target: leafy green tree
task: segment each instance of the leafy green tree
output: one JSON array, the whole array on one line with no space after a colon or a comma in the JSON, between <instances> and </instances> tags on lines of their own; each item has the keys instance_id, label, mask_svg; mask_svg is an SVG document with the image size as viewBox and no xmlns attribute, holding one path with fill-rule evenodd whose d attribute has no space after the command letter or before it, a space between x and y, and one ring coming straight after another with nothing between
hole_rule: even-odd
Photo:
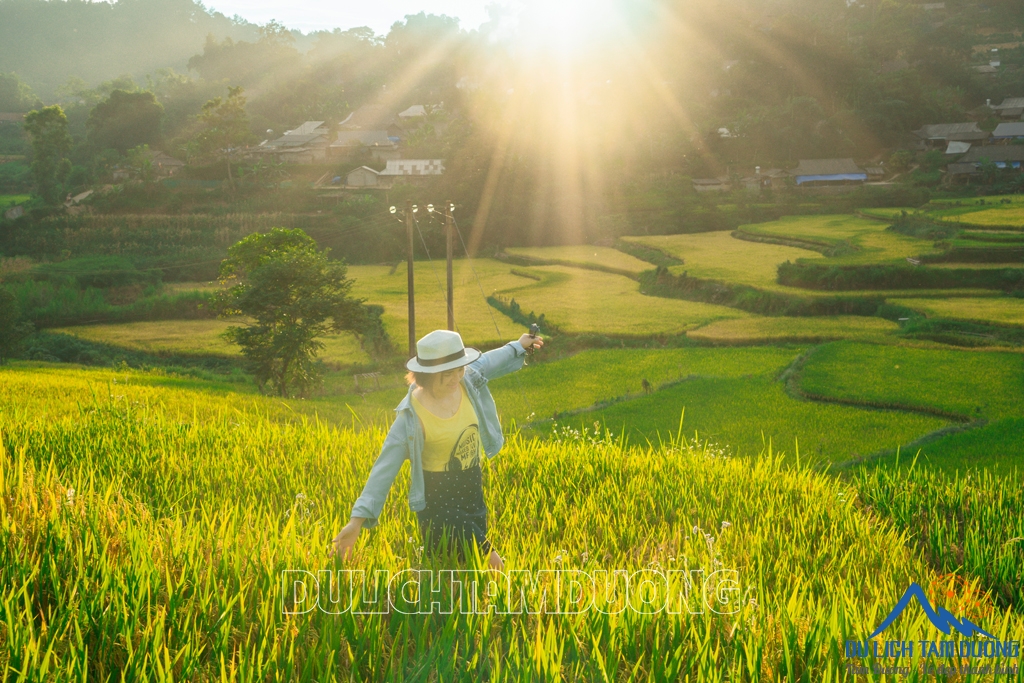
<instances>
[{"instance_id":1,"label":"leafy green tree","mask_svg":"<svg viewBox=\"0 0 1024 683\"><path fill-rule=\"evenodd\" d=\"M274 228L267 233L250 235L229 248L229 256L221 265L220 278L223 283L235 283L216 297L215 304L221 315L245 315L254 322L246 327L231 326L225 333L225 337L239 346L262 392L268 383L276 394L288 396L295 392L303 395L321 379L321 365L316 362L317 353L325 347L319 338L328 332L353 331L359 333L367 330L370 316L360 300L349 296L353 281L346 278L346 264L328 258L327 250L320 251L314 240L300 229Z\"/></svg>"},{"instance_id":2,"label":"leafy green tree","mask_svg":"<svg viewBox=\"0 0 1024 683\"><path fill-rule=\"evenodd\" d=\"M24 128L31 137L33 157L31 167L38 195L48 204L55 205L61 200L64 184L73 166L67 156L72 146L72 139L68 131L67 119L60 105L53 105L27 113L25 117Z\"/></svg>"},{"instance_id":3,"label":"leafy green tree","mask_svg":"<svg viewBox=\"0 0 1024 683\"><path fill-rule=\"evenodd\" d=\"M234 185L231 173L231 153L233 148L253 142L255 138L250 129L249 121L245 108L246 100L241 86L228 87L228 98L217 97L206 102L203 106L198 118L202 128L194 140L199 150L206 154L223 154L226 160L229 184Z\"/></svg>"},{"instance_id":4,"label":"leafy green tree","mask_svg":"<svg viewBox=\"0 0 1024 683\"><path fill-rule=\"evenodd\" d=\"M14 73L0 73L0 112L25 112L43 106L41 101L36 97L31 88Z\"/></svg>"},{"instance_id":5,"label":"leafy green tree","mask_svg":"<svg viewBox=\"0 0 1024 683\"><path fill-rule=\"evenodd\" d=\"M164 112L163 107L156 99L154 93L147 91L130 92L125 90L116 89L108 97L96 105L90 113L86 123L89 140L100 149L113 148L124 154L130 149L145 144L155 144L160 140L161 122Z\"/></svg>"},{"instance_id":6,"label":"leafy green tree","mask_svg":"<svg viewBox=\"0 0 1024 683\"><path fill-rule=\"evenodd\" d=\"M34 328L31 322L21 321L21 313L15 296L6 289L0 287L0 363L5 362L17 352L25 338L31 334Z\"/></svg>"},{"instance_id":7,"label":"leafy green tree","mask_svg":"<svg viewBox=\"0 0 1024 683\"><path fill-rule=\"evenodd\" d=\"M153 156L148 145L143 144L128 150L127 157L128 164L142 183L146 185L152 184L155 180L155 170L153 166Z\"/></svg>"}]
</instances>

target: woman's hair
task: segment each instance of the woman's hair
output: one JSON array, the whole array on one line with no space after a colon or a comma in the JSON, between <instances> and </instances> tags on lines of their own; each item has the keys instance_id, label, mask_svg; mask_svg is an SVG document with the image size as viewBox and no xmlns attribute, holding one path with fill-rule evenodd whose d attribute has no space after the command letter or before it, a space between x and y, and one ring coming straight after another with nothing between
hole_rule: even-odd
<instances>
[{"instance_id":1,"label":"woman's hair","mask_svg":"<svg viewBox=\"0 0 1024 683\"><path fill-rule=\"evenodd\" d=\"M408 371L404 377L408 385L415 384L431 392L434 385L434 381L433 377L438 377L445 373L431 373ZM456 371L462 368L455 368Z\"/></svg>"},{"instance_id":2,"label":"woman's hair","mask_svg":"<svg viewBox=\"0 0 1024 683\"><path fill-rule=\"evenodd\" d=\"M434 373L427 373L410 371L406 373L405 379L408 385L415 384L421 387L428 388L432 387L433 380L431 379Z\"/></svg>"}]
</instances>

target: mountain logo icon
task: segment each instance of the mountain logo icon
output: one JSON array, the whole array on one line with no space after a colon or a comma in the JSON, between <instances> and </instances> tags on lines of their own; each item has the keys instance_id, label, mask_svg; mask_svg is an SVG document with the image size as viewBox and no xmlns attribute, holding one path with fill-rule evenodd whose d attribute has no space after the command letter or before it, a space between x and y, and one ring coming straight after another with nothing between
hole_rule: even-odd
<instances>
[{"instance_id":1,"label":"mountain logo icon","mask_svg":"<svg viewBox=\"0 0 1024 683\"><path fill-rule=\"evenodd\" d=\"M916 583L912 583L907 589L897 604L875 631L869 636L869 640L876 637L892 624L895 620L907 607L912 599L916 599L932 625L947 635L951 635L951 630L955 630L963 636L969 637L979 634L995 640L995 636L987 632L966 618L958 619L950 612L943 607L933 608L921 587Z\"/></svg>"}]
</instances>

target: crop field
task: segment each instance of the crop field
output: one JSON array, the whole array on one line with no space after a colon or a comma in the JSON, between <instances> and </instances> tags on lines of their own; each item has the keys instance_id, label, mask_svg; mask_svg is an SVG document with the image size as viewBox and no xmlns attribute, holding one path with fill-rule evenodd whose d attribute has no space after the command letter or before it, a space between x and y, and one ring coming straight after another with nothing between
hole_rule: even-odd
<instances>
[{"instance_id":1,"label":"crop field","mask_svg":"<svg viewBox=\"0 0 1024 683\"><path fill-rule=\"evenodd\" d=\"M508 299L515 299L525 313L544 314L547 320L565 332L630 336L669 335L678 334L717 320L748 317L749 313L724 306L641 295L636 281L620 275L564 266L539 266L529 269L543 278L538 283L522 277L518 287L501 290L499 294ZM518 337L517 333L506 338L510 339Z\"/></svg>"},{"instance_id":2,"label":"crop field","mask_svg":"<svg viewBox=\"0 0 1024 683\"><path fill-rule=\"evenodd\" d=\"M3 602L3 665L30 680L250 680L475 681L570 680L847 681L843 641L864 639L913 581L924 586L934 603L970 617L1004 640L1024 640L1024 619L928 561L896 522L864 512L858 489L840 479L764 457L738 459L682 439L652 448L623 445L602 435L542 442L512 437L500 455L484 464L491 536L504 553L508 570L626 571L638 581L674 569L704 569L716 609L700 608L701 589L682 594L681 614L657 606L665 592L636 593L628 605L596 595L595 607L572 614L532 613L515 600L497 610L375 614L357 578L355 608L344 597L329 614L328 585L310 583L320 570L398 571L444 567L421 553L405 493L409 477L402 471L377 528L362 533L353 559L344 565L325 556L331 538L344 522L385 436L381 428L352 432L320 422L285 423L266 418L274 402L256 396L243 411L238 398L181 386L162 388L165 408L104 398L50 380L45 369L0 370L3 396L27 387L37 403L87 403L89 411L4 416L0 465L0 598ZM888 629L886 638L920 640L937 637L924 618L903 618ZM922 481L913 500L941 511L944 481ZM296 593L289 570L305 579L309 594ZM730 591L720 583L721 571L735 571ZM191 417L170 407L203 406ZM541 608L535 593L529 593L528 609ZM893 509L916 514L901 498ZM985 663L1015 664L1002 657Z\"/></svg>"},{"instance_id":3,"label":"crop field","mask_svg":"<svg viewBox=\"0 0 1024 683\"><path fill-rule=\"evenodd\" d=\"M530 271L487 259L478 259L472 261L460 260L455 262L453 269L455 288L454 310L457 329L467 344L481 344L506 341L520 335L519 328L487 303L485 297L500 291L536 281L513 274L512 270ZM407 336L408 313L407 304L407 267L403 262L392 272L389 266L349 266L347 275L355 280L353 294L385 308L384 323L389 334L397 345L404 347ZM432 262L415 262L416 328L423 333L447 327L446 280L445 264L443 260Z\"/></svg>"},{"instance_id":4,"label":"crop field","mask_svg":"<svg viewBox=\"0 0 1024 683\"><path fill-rule=\"evenodd\" d=\"M847 243L858 248L855 252L829 258L829 264L859 264L900 260L936 251L931 241L918 239L886 230L887 225L883 222L851 215L825 215L821 216L790 216L771 222L741 226L740 230L754 235L801 240L835 246Z\"/></svg>"},{"instance_id":5,"label":"crop field","mask_svg":"<svg viewBox=\"0 0 1024 683\"><path fill-rule=\"evenodd\" d=\"M772 317L757 316L748 318L718 322L687 332L687 337L696 340L719 344L743 344L793 342L799 343L843 339L875 339L885 336L898 328L897 323L880 318L859 316L785 317Z\"/></svg>"},{"instance_id":6,"label":"crop field","mask_svg":"<svg viewBox=\"0 0 1024 683\"><path fill-rule=\"evenodd\" d=\"M970 418L978 417L997 418L1024 415L1024 354L1009 352L978 352L949 349L922 349L851 342L837 342L822 346L812 354L801 372L800 388L815 395L846 399L879 405L900 406L941 411Z\"/></svg>"},{"instance_id":7,"label":"crop field","mask_svg":"<svg viewBox=\"0 0 1024 683\"><path fill-rule=\"evenodd\" d=\"M239 347L223 339L220 335L231 325L244 325L244 322L225 320L171 320L81 326L53 329L54 332L68 334L92 341L158 354L201 355L236 357L241 356ZM328 363L340 365L363 365L369 362L369 357L351 333L326 335L323 339L324 348L317 356Z\"/></svg>"},{"instance_id":8,"label":"crop field","mask_svg":"<svg viewBox=\"0 0 1024 683\"><path fill-rule=\"evenodd\" d=\"M754 242L734 238L727 231L687 235L674 235L625 238L629 241L653 247L683 260L684 265L671 267L672 272L686 272L694 276L762 287L775 285L778 263L800 259L822 259L822 255L814 251L787 246Z\"/></svg>"},{"instance_id":9,"label":"crop field","mask_svg":"<svg viewBox=\"0 0 1024 683\"><path fill-rule=\"evenodd\" d=\"M866 217L887 220L895 218L905 212L909 214L916 212L917 209L910 207L877 207L873 208L866 208L858 210L858 213Z\"/></svg>"},{"instance_id":10,"label":"crop field","mask_svg":"<svg viewBox=\"0 0 1024 683\"><path fill-rule=\"evenodd\" d=\"M784 453L787 462L795 463L798 444L801 461L817 463L839 462L908 444L922 436L950 424L948 419L902 412L879 411L852 406L805 401L790 397L774 376L762 373L751 377L737 378L695 378L662 390L653 395L560 420L563 425L550 427L548 431L557 434L560 429L596 423L616 434L624 432L634 441L665 439L680 429L688 437L711 441L731 454L740 457L757 455L771 442L774 451Z\"/></svg>"},{"instance_id":11,"label":"crop field","mask_svg":"<svg viewBox=\"0 0 1024 683\"><path fill-rule=\"evenodd\" d=\"M799 348L762 347L757 348L715 349L691 348L651 350L641 349L588 350L562 360L532 365L520 373L494 380L491 387L503 419L514 420L520 424L542 420L618 398L643 396L641 382L646 378L654 389L663 384L697 376L734 378L755 374L778 373L801 352Z\"/></svg>"},{"instance_id":12,"label":"crop field","mask_svg":"<svg viewBox=\"0 0 1024 683\"><path fill-rule=\"evenodd\" d=\"M583 245L577 246L523 248L509 248L505 250L510 255L555 262L566 265L577 265L595 267L635 275L655 267L653 265L613 248Z\"/></svg>"},{"instance_id":13,"label":"crop field","mask_svg":"<svg viewBox=\"0 0 1024 683\"><path fill-rule=\"evenodd\" d=\"M922 298L890 299L889 303L900 305L919 311L930 317L938 317L1007 325L1024 325L1024 299L1011 297L997 297L975 298L964 297L947 299L937 298Z\"/></svg>"},{"instance_id":14,"label":"crop field","mask_svg":"<svg viewBox=\"0 0 1024 683\"><path fill-rule=\"evenodd\" d=\"M29 195L0 194L0 212L8 208L25 202L31 199Z\"/></svg>"}]
</instances>

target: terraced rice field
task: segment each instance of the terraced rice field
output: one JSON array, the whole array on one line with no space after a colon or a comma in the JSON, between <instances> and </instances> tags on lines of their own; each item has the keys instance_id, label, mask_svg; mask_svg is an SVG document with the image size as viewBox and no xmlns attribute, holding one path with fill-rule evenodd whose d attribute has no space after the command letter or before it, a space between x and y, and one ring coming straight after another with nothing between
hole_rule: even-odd
<instances>
[{"instance_id":1,"label":"terraced rice field","mask_svg":"<svg viewBox=\"0 0 1024 683\"><path fill-rule=\"evenodd\" d=\"M889 302L919 311L929 317L947 318L1003 325L1013 325L1024 326L1024 298L1004 297L973 298L965 297L948 299L936 298L893 298Z\"/></svg>"},{"instance_id":2,"label":"terraced rice field","mask_svg":"<svg viewBox=\"0 0 1024 683\"><path fill-rule=\"evenodd\" d=\"M671 267L672 272L687 272L692 276L760 287L770 287L775 285L778 264L799 259L823 259L822 255L814 251L787 246L754 242L733 238L730 233L725 231L687 235L628 237L622 239L655 248L683 260L685 265Z\"/></svg>"},{"instance_id":3,"label":"terraced rice field","mask_svg":"<svg viewBox=\"0 0 1024 683\"><path fill-rule=\"evenodd\" d=\"M757 317L716 322L688 332L687 337L695 340L718 344L750 344L792 342L802 343L841 339L878 339L898 329L897 323L880 318L857 316L801 317Z\"/></svg>"},{"instance_id":4,"label":"terraced rice field","mask_svg":"<svg viewBox=\"0 0 1024 683\"><path fill-rule=\"evenodd\" d=\"M741 226L740 230L751 234L777 238L803 240L833 246L848 243L858 248L856 252L830 258L827 262L838 264L861 264L890 261L901 261L907 258L937 251L931 241L918 239L886 230L887 223L851 215L824 215L820 216L790 216L771 222Z\"/></svg>"},{"instance_id":5,"label":"terraced rice field","mask_svg":"<svg viewBox=\"0 0 1024 683\"><path fill-rule=\"evenodd\" d=\"M499 291L500 296L516 300L525 313L545 314L547 320L565 332L628 336L675 335L717 320L749 317L748 313L723 306L641 295L636 282L624 276L565 266L538 266L529 269L543 278L540 282L525 280L526 284Z\"/></svg>"},{"instance_id":6,"label":"terraced rice field","mask_svg":"<svg viewBox=\"0 0 1024 683\"><path fill-rule=\"evenodd\" d=\"M87 340L155 354L202 355L237 357L241 355L239 347L224 340L220 335L231 325L245 325L240 321L216 320L177 320L173 321L154 321L82 326L56 329L52 331L73 335ZM319 357L326 362L344 365L360 365L368 363L370 359L353 335L347 333L325 336L322 340L325 346Z\"/></svg>"},{"instance_id":7,"label":"terraced rice field","mask_svg":"<svg viewBox=\"0 0 1024 683\"><path fill-rule=\"evenodd\" d=\"M595 267L632 275L637 275L643 271L653 269L653 265L613 248L583 245L575 246L525 248L509 248L505 250L510 255L560 263L564 265L578 265L588 267Z\"/></svg>"}]
</instances>

